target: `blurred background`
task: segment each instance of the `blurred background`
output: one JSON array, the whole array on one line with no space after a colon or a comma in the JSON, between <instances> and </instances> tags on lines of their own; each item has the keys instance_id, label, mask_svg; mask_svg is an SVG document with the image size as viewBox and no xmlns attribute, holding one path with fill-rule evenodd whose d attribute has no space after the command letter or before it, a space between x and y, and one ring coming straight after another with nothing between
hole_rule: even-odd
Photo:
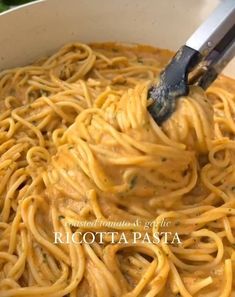
<instances>
[{"instance_id":1,"label":"blurred background","mask_svg":"<svg viewBox=\"0 0 235 297\"><path fill-rule=\"evenodd\" d=\"M34 0L0 0L0 13L6 11L6 10L15 6L21 5L26 3L36 1Z\"/></svg>"}]
</instances>

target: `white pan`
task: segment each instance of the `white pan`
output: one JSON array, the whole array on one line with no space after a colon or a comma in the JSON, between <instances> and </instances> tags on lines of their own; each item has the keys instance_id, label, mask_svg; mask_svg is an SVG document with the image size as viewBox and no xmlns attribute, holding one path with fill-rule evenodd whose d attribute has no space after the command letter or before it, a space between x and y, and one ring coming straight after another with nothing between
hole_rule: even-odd
<instances>
[{"instance_id":1,"label":"white pan","mask_svg":"<svg viewBox=\"0 0 235 297\"><path fill-rule=\"evenodd\" d=\"M158 47L176 50L183 44L197 27L210 13L219 3L220 0L42 0L23 6L0 15L0 69L28 64L40 57L50 54L64 44L73 41L90 42L115 41L129 43L135 43L150 44ZM233 60L226 69L225 74L235 77L235 60Z\"/></svg>"}]
</instances>

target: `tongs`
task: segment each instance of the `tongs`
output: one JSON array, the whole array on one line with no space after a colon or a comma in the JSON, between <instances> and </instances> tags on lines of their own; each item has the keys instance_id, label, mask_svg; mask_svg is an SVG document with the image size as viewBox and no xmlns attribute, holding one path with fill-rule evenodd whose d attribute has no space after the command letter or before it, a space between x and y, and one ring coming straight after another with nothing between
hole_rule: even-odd
<instances>
[{"instance_id":1,"label":"tongs","mask_svg":"<svg viewBox=\"0 0 235 297\"><path fill-rule=\"evenodd\" d=\"M197 85L206 90L228 63L235 56L235 0L226 0L221 3L203 24L199 27L182 47L178 51L163 71L161 72L158 84L151 86L148 93L148 97L152 99L152 102L148 108L151 115L158 124L162 124L165 120L169 118L174 111L176 106L176 101L179 97L188 95L189 91L189 85Z\"/></svg>"}]
</instances>

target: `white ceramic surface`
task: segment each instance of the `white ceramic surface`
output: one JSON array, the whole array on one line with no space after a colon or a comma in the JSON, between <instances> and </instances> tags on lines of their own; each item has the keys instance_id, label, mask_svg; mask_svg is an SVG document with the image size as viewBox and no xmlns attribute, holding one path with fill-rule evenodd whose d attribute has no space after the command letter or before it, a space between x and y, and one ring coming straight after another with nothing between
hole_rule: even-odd
<instances>
[{"instance_id":1,"label":"white ceramic surface","mask_svg":"<svg viewBox=\"0 0 235 297\"><path fill-rule=\"evenodd\" d=\"M218 4L220 0L42 0L32 4L28 4L0 15L0 69L12 67L27 64L40 57L51 53L59 47L67 42L76 41L88 42L97 41L116 41L130 43L142 43L175 50L185 42L190 35ZM231 75L235 77L235 60L227 68L226 74Z\"/></svg>"}]
</instances>

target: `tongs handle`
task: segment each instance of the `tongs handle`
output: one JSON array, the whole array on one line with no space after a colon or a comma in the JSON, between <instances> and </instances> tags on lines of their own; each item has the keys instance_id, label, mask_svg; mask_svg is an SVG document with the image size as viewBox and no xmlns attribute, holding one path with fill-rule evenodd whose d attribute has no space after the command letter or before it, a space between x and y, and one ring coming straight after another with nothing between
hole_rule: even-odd
<instances>
[{"instance_id":1,"label":"tongs handle","mask_svg":"<svg viewBox=\"0 0 235 297\"><path fill-rule=\"evenodd\" d=\"M187 46L200 52L202 56L206 56L212 51L214 47L218 45L225 35L227 33L234 27L235 21L235 0L225 0L220 4L206 20L193 34L187 41L186 44Z\"/></svg>"},{"instance_id":2,"label":"tongs handle","mask_svg":"<svg viewBox=\"0 0 235 297\"><path fill-rule=\"evenodd\" d=\"M220 42L209 54L201 63L202 64L199 68L198 74L194 74L189 81L190 84L195 84L200 86L206 90L222 71L229 62L235 55L235 24Z\"/></svg>"},{"instance_id":3,"label":"tongs handle","mask_svg":"<svg viewBox=\"0 0 235 297\"><path fill-rule=\"evenodd\" d=\"M225 66L233 57L235 53L235 0L224 0L219 6L199 28L195 32L188 40L184 46L180 49L161 73L159 81L157 85L152 85L149 90L148 97L152 99L152 103L148 108L149 112L157 123L159 124L168 119L175 109L176 99L189 93L189 84L195 84L200 86L205 89L210 85ZM189 79L189 73L191 76Z\"/></svg>"}]
</instances>

